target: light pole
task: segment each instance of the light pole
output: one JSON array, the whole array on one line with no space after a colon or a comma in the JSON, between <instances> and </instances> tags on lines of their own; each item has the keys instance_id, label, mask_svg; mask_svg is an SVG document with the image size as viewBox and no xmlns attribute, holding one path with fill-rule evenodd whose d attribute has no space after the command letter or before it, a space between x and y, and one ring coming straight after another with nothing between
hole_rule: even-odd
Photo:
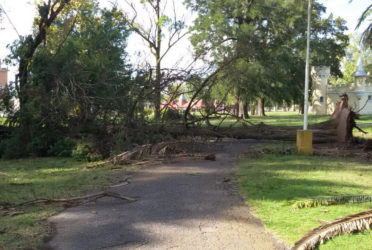
<instances>
[{"instance_id":1,"label":"light pole","mask_svg":"<svg viewBox=\"0 0 372 250\"><path fill-rule=\"evenodd\" d=\"M311 0L308 0L308 8L307 31L307 42L306 55L305 78L304 103L304 121L303 130L298 130L297 133L297 140L296 140L298 151L301 154L313 154L313 147L312 145L313 135L311 130L308 130L308 105L309 77L309 66L310 44L310 31L311 9Z\"/></svg>"},{"instance_id":2,"label":"light pole","mask_svg":"<svg viewBox=\"0 0 372 250\"><path fill-rule=\"evenodd\" d=\"M308 11L307 30L307 42L306 57L305 76L305 81L304 100L304 121L303 130L307 130L308 128L308 102L309 94L308 96L309 84L309 64L310 44L310 30L311 4L311 0L308 0Z\"/></svg>"}]
</instances>

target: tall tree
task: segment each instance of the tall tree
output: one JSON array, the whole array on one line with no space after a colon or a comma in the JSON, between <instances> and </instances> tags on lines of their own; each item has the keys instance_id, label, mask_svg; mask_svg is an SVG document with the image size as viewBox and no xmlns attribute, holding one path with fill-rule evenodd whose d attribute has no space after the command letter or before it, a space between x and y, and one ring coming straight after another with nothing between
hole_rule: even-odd
<instances>
[{"instance_id":1,"label":"tall tree","mask_svg":"<svg viewBox=\"0 0 372 250\"><path fill-rule=\"evenodd\" d=\"M30 35L24 38L22 42L22 48L19 55L19 64L18 73L16 76L16 83L19 95L21 110L23 106L26 98L23 91L28 82L29 70L28 70L34 54L36 50L42 42L46 39L47 31L59 14L64 8L72 0L57 0L53 1L50 0L46 1L41 1L38 5L39 17L37 20L37 29L35 35Z\"/></svg>"},{"instance_id":2,"label":"tall tree","mask_svg":"<svg viewBox=\"0 0 372 250\"><path fill-rule=\"evenodd\" d=\"M372 22L370 22L370 23L362 35L361 40L364 44L367 47L372 48ZM364 10L358 21L356 28L357 30L367 19L368 21L368 17L372 16L372 4L371 4Z\"/></svg>"},{"instance_id":3,"label":"tall tree","mask_svg":"<svg viewBox=\"0 0 372 250\"><path fill-rule=\"evenodd\" d=\"M126 40L129 34L129 27L123 19L122 13L116 9L108 10L99 10L97 1L93 0L75 1L61 12L48 29L42 45L35 50L27 69L29 73L26 85L22 88L24 100L22 108L14 117L19 127L10 140L14 145L12 154L20 154L47 155L51 148L62 141L68 136L75 135L81 132L91 133L98 143L103 144L107 141L109 128L114 129L117 125L125 122L130 114L138 93L142 87L135 80L127 61L126 46ZM22 58L24 45L21 41L12 47L13 53L12 57L16 59ZM140 78L142 74L138 72L135 78ZM103 153L107 153L110 148L105 148Z\"/></svg>"},{"instance_id":4,"label":"tall tree","mask_svg":"<svg viewBox=\"0 0 372 250\"><path fill-rule=\"evenodd\" d=\"M306 11L306 7L297 7L298 1L283 0L279 1L268 0L260 1L215 1L188 0L188 4L191 8L199 13L193 28L192 41L198 53L208 55L212 63L216 64L228 57L235 58L235 63L229 70L231 76L230 80L235 84L237 94L242 93L246 96L256 97L259 103L259 114L264 115L264 101L271 100L278 102L285 100L289 101L301 95L296 93L300 91L303 79L299 82L304 66L304 59L306 22L303 17ZM331 16L325 19L320 18L325 9L321 4L314 2L314 7L311 18L313 23L312 34L313 51L312 58L313 65L331 65L334 74L341 74L339 67L339 59L344 53L343 49L347 43L347 37L342 33L345 29L344 21L340 19L335 19Z\"/></svg>"},{"instance_id":5,"label":"tall tree","mask_svg":"<svg viewBox=\"0 0 372 250\"><path fill-rule=\"evenodd\" d=\"M125 1L132 11L131 13L126 13L126 19L135 33L139 35L145 42L147 44L154 59L155 76L152 83L153 91L153 100L155 116L156 121L160 119L161 103L161 93L169 84L165 76L167 74L162 67L162 63L164 59L170 51L180 40L186 36L185 25L184 21L180 19L177 12L175 0L170 1L170 2L162 0L144 0L139 4L134 1ZM147 13L148 19L141 21L138 15L138 11L141 6ZM166 13L172 12L171 16Z\"/></svg>"}]
</instances>

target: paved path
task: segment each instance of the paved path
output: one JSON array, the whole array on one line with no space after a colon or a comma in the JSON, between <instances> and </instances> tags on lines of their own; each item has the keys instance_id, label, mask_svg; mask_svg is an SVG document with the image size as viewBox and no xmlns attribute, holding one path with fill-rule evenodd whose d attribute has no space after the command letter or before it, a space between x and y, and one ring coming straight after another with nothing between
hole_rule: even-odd
<instances>
[{"instance_id":1,"label":"paved path","mask_svg":"<svg viewBox=\"0 0 372 250\"><path fill-rule=\"evenodd\" d=\"M78 250L89 249L230 249L284 249L269 233L265 232L260 221L251 215L249 207L245 205L232 186L228 184L226 177L233 171L234 158L231 152L240 153L255 144L249 141L224 144L223 149L217 154L217 161L185 162L145 168L139 171L132 179L130 185L115 188L111 190L129 196L140 197L137 202L131 203L118 199L106 197L94 202L68 209L49 220L55 225L57 231L56 236L46 245L54 249Z\"/></svg>"}]
</instances>

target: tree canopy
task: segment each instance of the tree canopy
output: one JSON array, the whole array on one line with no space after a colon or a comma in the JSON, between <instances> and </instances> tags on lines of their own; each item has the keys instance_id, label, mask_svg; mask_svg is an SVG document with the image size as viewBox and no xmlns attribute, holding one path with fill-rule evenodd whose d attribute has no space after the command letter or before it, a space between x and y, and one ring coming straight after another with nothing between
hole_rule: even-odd
<instances>
[{"instance_id":1,"label":"tree canopy","mask_svg":"<svg viewBox=\"0 0 372 250\"><path fill-rule=\"evenodd\" d=\"M210 63L219 64L228 58L234 58L234 64L228 70L230 77L228 81L236 86L235 91L238 96L245 95L244 99L263 98L276 102L282 101L300 103L304 76L303 72L305 67L304 57L305 49L306 19L302 18L306 15L306 2L296 1L273 1L269 0L261 1L217 1L187 0L188 6L199 13L194 23L192 41L197 53L204 55ZM315 66L320 65L330 65L334 75L341 75L340 66L340 61L344 54L344 50L348 43L348 37L343 33L346 29L344 20L331 16L322 19L322 14L326 9L320 4L314 1L311 19L312 23L311 38L311 64Z\"/></svg>"}]
</instances>

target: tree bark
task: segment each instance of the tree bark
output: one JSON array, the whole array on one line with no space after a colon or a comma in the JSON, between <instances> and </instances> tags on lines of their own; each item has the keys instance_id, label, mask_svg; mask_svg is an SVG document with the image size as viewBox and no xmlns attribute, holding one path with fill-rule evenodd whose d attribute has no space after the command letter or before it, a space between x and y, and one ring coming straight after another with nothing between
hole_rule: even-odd
<instances>
[{"instance_id":1,"label":"tree bark","mask_svg":"<svg viewBox=\"0 0 372 250\"><path fill-rule=\"evenodd\" d=\"M243 108L244 115L244 119L248 119L249 118L248 109L248 104L246 103L244 103Z\"/></svg>"},{"instance_id":2,"label":"tree bark","mask_svg":"<svg viewBox=\"0 0 372 250\"><path fill-rule=\"evenodd\" d=\"M258 98L258 116L265 116L265 109L264 98Z\"/></svg>"},{"instance_id":3,"label":"tree bark","mask_svg":"<svg viewBox=\"0 0 372 250\"><path fill-rule=\"evenodd\" d=\"M48 11L45 16L40 17L40 20L38 24L39 31L34 38L30 34L25 40L25 50L23 54L20 59L18 71L16 78L16 85L19 96L20 104L21 111L26 101L25 86L28 84L29 66L35 52L38 47L46 38L47 30L52 24L59 14L63 9L71 0L63 0L61 1L56 1L53 3L49 2L44 4L42 8ZM17 84L19 79L19 85Z\"/></svg>"},{"instance_id":4,"label":"tree bark","mask_svg":"<svg viewBox=\"0 0 372 250\"><path fill-rule=\"evenodd\" d=\"M160 0L156 0L156 5L157 25L157 30L156 47L155 51L156 55L155 54L156 62L156 69L155 90L155 98L154 102L155 112L155 120L158 121L160 120L160 115L161 95L161 65L161 51L162 31L161 27L160 4Z\"/></svg>"},{"instance_id":5,"label":"tree bark","mask_svg":"<svg viewBox=\"0 0 372 250\"><path fill-rule=\"evenodd\" d=\"M244 104L242 100L240 99L238 103L239 108L238 111L239 111L238 116L239 117L243 119L247 119L246 118L244 110Z\"/></svg>"},{"instance_id":6,"label":"tree bark","mask_svg":"<svg viewBox=\"0 0 372 250\"><path fill-rule=\"evenodd\" d=\"M299 105L299 114L303 115L304 113L304 105L305 104L301 103Z\"/></svg>"},{"instance_id":7,"label":"tree bark","mask_svg":"<svg viewBox=\"0 0 372 250\"><path fill-rule=\"evenodd\" d=\"M252 105L251 108L251 115L255 115L256 113L256 105Z\"/></svg>"}]
</instances>

